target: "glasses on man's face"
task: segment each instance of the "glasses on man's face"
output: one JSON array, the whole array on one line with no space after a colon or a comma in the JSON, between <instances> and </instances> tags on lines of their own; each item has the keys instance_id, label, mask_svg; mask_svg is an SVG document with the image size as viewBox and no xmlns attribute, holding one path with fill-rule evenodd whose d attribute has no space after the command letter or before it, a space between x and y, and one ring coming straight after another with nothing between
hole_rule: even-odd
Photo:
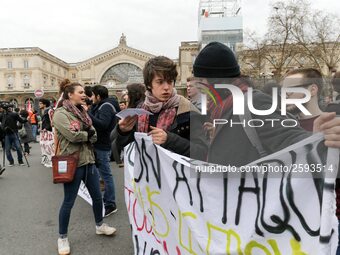
<instances>
[{"instance_id":1,"label":"glasses on man's face","mask_svg":"<svg viewBox=\"0 0 340 255\"><path fill-rule=\"evenodd\" d=\"M294 88L299 87L308 87L313 84L309 83L306 83L304 84L300 84L292 86L289 86Z\"/></svg>"},{"instance_id":2,"label":"glasses on man's face","mask_svg":"<svg viewBox=\"0 0 340 255\"><path fill-rule=\"evenodd\" d=\"M313 84L310 83L306 83L304 84L300 84L288 87L291 88L307 88L311 85ZM286 96L289 97L295 93L297 92L286 92ZM281 92L278 93L280 94L279 97L281 94Z\"/></svg>"}]
</instances>

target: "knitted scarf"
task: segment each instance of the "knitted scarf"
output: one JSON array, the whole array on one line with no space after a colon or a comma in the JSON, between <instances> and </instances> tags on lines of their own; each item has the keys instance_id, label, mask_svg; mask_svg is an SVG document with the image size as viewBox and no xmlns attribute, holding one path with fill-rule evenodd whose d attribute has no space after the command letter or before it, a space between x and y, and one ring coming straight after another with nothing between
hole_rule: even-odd
<instances>
[{"instance_id":1,"label":"knitted scarf","mask_svg":"<svg viewBox=\"0 0 340 255\"><path fill-rule=\"evenodd\" d=\"M177 109L176 109L179 105L180 97L175 89L174 89L170 98L166 102L162 102L157 99L151 92L147 91L145 101L141 108L149 111L153 113L159 113L156 127L164 130L168 130L174 121L176 115ZM147 133L149 130L149 115L142 115L138 117L138 132L142 132Z\"/></svg>"},{"instance_id":2,"label":"knitted scarf","mask_svg":"<svg viewBox=\"0 0 340 255\"><path fill-rule=\"evenodd\" d=\"M78 107L70 102L70 100L63 100L62 103L63 107L65 107L67 111L68 111L74 114L77 118L81 120L85 126L85 128L90 128L92 125L92 121L90 117L85 110L81 107L78 108Z\"/></svg>"}]
</instances>

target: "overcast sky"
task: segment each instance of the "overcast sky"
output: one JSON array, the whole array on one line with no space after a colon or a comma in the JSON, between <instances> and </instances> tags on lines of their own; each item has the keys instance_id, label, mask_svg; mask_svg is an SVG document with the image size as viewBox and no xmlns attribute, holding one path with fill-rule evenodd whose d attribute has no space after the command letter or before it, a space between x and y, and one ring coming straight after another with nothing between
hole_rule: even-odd
<instances>
[{"instance_id":1,"label":"overcast sky","mask_svg":"<svg viewBox=\"0 0 340 255\"><path fill-rule=\"evenodd\" d=\"M25 47L32 47L37 46L69 63L81 61L111 49L117 46L122 32L124 32L129 46L157 55L164 55L174 58L178 58L178 50L181 41L197 40L198 6L199 0L10 0L0 0L1 5L0 26L0 48ZM243 0L244 27L257 30L260 34L265 31L266 19L269 13L269 0ZM340 2L336 0L313 0L313 6L330 11L336 11L340 16Z\"/></svg>"}]
</instances>

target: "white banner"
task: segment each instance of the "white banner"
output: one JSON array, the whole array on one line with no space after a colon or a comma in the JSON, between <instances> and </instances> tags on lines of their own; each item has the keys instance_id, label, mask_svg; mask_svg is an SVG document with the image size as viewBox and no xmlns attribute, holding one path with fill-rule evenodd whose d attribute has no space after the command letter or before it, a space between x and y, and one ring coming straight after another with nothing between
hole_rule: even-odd
<instances>
[{"instance_id":1,"label":"white banner","mask_svg":"<svg viewBox=\"0 0 340 255\"><path fill-rule=\"evenodd\" d=\"M284 150L254 162L243 169L254 169L254 165L264 172L258 174L244 171L245 178L221 178L217 175L203 175L195 171L199 165L212 166L206 163L194 161L173 153L153 144L149 137L144 134L136 133L136 142L125 147L125 199L132 231L135 255L148 254L152 255L217 254L273 255L304 254L326 255L335 254L338 238L338 223L335 213L335 201L334 182L338 166L339 150L328 150L324 147L322 134L315 135Z\"/></svg>"},{"instance_id":2,"label":"white banner","mask_svg":"<svg viewBox=\"0 0 340 255\"><path fill-rule=\"evenodd\" d=\"M40 143L42 156L41 163L42 164L46 167L52 167L52 157L54 154L54 137L53 132L52 132L44 130L40 131Z\"/></svg>"}]
</instances>

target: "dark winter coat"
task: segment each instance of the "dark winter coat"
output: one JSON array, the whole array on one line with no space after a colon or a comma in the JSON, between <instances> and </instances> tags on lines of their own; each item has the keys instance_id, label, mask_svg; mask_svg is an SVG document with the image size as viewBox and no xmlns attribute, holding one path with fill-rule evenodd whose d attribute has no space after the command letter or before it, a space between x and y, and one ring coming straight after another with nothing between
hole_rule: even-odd
<instances>
[{"instance_id":1,"label":"dark winter coat","mask_svg":"<svg viewBox=\"0 0 340 255\"><path fill-rule=\"evenodd\" d=\"M107 151L111 150L110 133L114 128L116 124L116 114L119 110L119 106L116 100L112 98L109 98L102 100L97 104L92 106L89 112L89 114L93 122L93 125L97 132L97 141L94 145L94 147L100 150L107 150ZM115 109L115 112L112 107L112 105ZM110 105L107 104L112 104Z\"/></svg>"},{"instance_id":2,"label":"dark winter coat","mask_svg":"<svg viewBox=\"0 0 340 255\"><path fill-rule=\"evenodd\" d=\"M208 142L202 127L203 127L203 119L198 111L188 100L183 97L181 97L180 103L177 109L177 113L173 123L170 128L167 132L167 141L163 144L161 146L166 149L181 155L198 159L202 160L206 159L206 155L208 147ZM136 130L136 126L131 132L123 133L117 125L117 142L120 146L124 147L125 146L134 140L134 133Z\"/></svg>"},{"instance_id":3,"label":"dark winter coat","mask_svg":"<svg viewBox=\"0 0 340 255\"><path fill-rule=\"evenodd\" d=\"M215 135L211 143L208 156L208 160L209 162L223 165L242 166L261 158L261 157L257 149L253 146L245 132L244 128L240 125L235 125L231 127L227 125L217 125L215 132ZM300 127L284 127L281 125L281 121L287 119L287 116L282 116L280 111L276 110L273 114L266 116L262 116L251 114L251 118L263 120L265 124L264 126L255 128L263 148L266 152L266 154L271 154L285 148L310 136L312 134L304 130ZM270 109L272 105L272 98L269 96L259 91L253 91L253 104L255 109L262 110ZM233 120L233 122L240 122L239 116L231 114L231 110L223 114L222 119ZM272 122L265 121L267 119L277 119L272 128Z\"/></svg>"},{"instance_id":4,"label":"dark winter coat","mask_svg":"<svg viewBox=\"0 0 340 255\"><path fill-rule=\"evenodd\" d=\"M18 130L18 123L23 123L27 122L27 120L20 117L18 113L12 112L6 113L8 114L3 113L0 115L0 119L2 128L3 129L5 134L12 134L17 132Z\"/></svg>"},{"instance_id":5,"label":"dark winter coat","mask_svg":"<svg viewBox=\"0 0 340 255\"><path fill-rule=\"evenodd\" d=\"M41 129L43 130L52 131L52 127L50 118L49 114L49 110L52 108L49 108L45 109L43 113L41 123L42 121L41 125Z\"/></svg>"}]
</instances>

